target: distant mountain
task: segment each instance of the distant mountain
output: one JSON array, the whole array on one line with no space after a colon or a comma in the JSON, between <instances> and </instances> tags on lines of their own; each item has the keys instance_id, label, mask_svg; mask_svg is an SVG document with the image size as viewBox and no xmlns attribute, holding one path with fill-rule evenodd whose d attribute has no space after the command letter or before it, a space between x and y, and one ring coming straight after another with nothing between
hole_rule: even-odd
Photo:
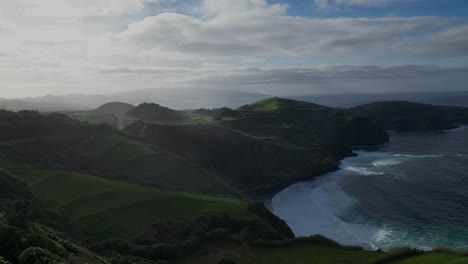
<instances>
[{"instance_id":1,"label":"distant mountain","mask_svg":"<svg viewBox=\"0 0 468 264\"><path fill-rule=\"evenodd\" d=\"M457 127L457 124L468 123L468 108L448 106L438 106L434 105L399 101L391 101L387 102L376 102L352 108L347 112L353 115L366 117L385 128L391 130L413 131L428 130L445 130Z\"/></svg>"},{"instance_id":2,"label":"distant mountain","mask_svg":"<svg viewBox=\"0 0 468 264\"><path fill-rule=\"evenodd\" d=\"M0 107L4 109L13 111L28 110L35 110L43 112L79 111L94 109L107 102L106 96L102 95L93 95L71 94L69 95L63 95L59 96L49 95L41 97L16 99L9 99L4 101L0 100Z\"/></svg>"},{"instance_id":3,"label":"distant mountain","mask_svg":"<svg viewBox=\"0 0 468 264\"><path fill-rule=\"evenodd\" d=\"M267 95L225 90L191 89L145 89L105 95L91 95L75 94L55 96L49 95L41 97L4 100L0 99L0 108L15 111L26 110L37 110L43 112L54 112L89 111L97 108L104 104L114 102L123 102L136 105L146 102L164 105L173 109L180 109L214 108L227 107L236 108L248 103L260 100L268 97Z\"/></svg>"},{"instance_id":4,"label":"distant mountain","mask_svg":"<svg viewBox=\"0 0 468 264\"><path fill-rule=\"evenodd\" d=\"M461 106L468 107L468 92L458 91L454 92L424 92L402 93L361 93L339 94L319 95L285 96L288 98L306 101L332 107L348 108L370 103L374 102L391 101L404 101L428 104L454 106Z\"/></svg>"},{"instance_id":5,"label":"distant mountain","mask_svg":"<svg viewBox=\"0 0 468 264\"><path fill-rule=\"evenodd\" d=\"M135 108L135 106L127 103L119 102L110 102L112 103L107 103L92 111L96 113L109 114L123 114Z\"/></svg>"}]
</instances>

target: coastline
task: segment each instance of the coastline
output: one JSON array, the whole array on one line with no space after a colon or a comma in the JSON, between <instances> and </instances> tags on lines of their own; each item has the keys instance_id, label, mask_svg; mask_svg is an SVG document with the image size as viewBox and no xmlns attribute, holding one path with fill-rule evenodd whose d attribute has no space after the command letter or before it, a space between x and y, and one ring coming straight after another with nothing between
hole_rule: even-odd
<instances>
[{"instance_id":1,"label":"coastline","mask_svg":"<svg viewBox=\"0 0 468 264\"><path fill-rule=\"evenodd\" d=\"M341 161L341 170L323 175L310 181L297 182L275 194L270 195L272 205L268 208L276 215L286 221L297 237L307 237L314 234L321 234L344 245L357 245L372 249L388 250L400 246L408 246L424 250L429 250L438 245L461 250L466 248L467 235L461 231L466 217L457 199L467 192L461 187L467 182L464 175L468 155L465 146L468 141L467 132L458 132L468 127L463 127L444 133L432 131L432 135L421 132L407 133L391 133L393 145L387 146L369 146L353 148L359 156L346 158ZM346 236L358 238L347 244ZM447 189L458 190L456 195L452 192L446 192ZM442 219L440 214L452 216ZM422 222L411 222L413 218ZM437 203L444 200L444 204Z\"/></svg>"}]
</instances>

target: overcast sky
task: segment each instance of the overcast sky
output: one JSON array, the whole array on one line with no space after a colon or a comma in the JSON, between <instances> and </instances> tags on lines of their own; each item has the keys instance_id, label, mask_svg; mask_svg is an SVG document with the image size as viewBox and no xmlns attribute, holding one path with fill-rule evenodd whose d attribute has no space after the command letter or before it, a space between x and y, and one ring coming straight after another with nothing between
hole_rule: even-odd
<instances>
[{"instance_id":1,"label":"overcast sky","mask_svg":"<svg viewBox=\"0 0 468 264\"><path fill-rule=\"evenodd\" d=\"M18 97L74 93L101 94L146 88L167 88L180 87L197 89L201 87L250 91L272 94L295 94L450 90L468 90L468 1L464 0L219 0L0 0L0 97Z\"/></svg>"}]
</instances>

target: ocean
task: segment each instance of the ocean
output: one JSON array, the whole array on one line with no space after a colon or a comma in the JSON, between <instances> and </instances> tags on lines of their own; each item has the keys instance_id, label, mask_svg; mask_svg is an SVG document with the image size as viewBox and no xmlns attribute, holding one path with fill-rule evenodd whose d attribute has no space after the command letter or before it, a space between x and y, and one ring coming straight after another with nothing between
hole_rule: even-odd
<instances>
[{"instance_id":1,"label":"ocean","mask_svg":"<svg viewBox=\"0 0 468 264\"><path fill-rule=\"evenodd\" d=\"M276 215L285 220L297 237L320 234L346 245L360 245L366 248L387 250L395 247L408 246L426 250L439 246L444 246L459 249L468 249L468 128L463 128L442 132L390 132L391 142L383 146L355 150L357 157L351 157L342 161L340 170L323 176L313 181L294 184L278 193L272 200L271 209Z\"/></svg>"}]
</instances>

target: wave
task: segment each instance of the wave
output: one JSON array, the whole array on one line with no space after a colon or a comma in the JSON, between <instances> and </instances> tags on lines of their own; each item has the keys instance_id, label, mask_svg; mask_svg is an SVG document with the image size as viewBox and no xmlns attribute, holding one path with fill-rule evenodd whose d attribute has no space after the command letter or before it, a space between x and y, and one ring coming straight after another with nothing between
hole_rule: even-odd
<instances>
[{"instance_id":1,"label":"wave","mask_svg":"<svg viewBox=\"0 0 468 264\"><path fill-rule=\"evenodd\" d=\"M318 185L306 183L300 183L292 186L282 192L273 198L273 212L287 222L296 236L310 236L316 234L320 234L339 242L344 245L359 245L374 250L379 249L373 242L385 239L389 232L368 225L349 223L345 221L340 217L340 213L345 211L353 206L356 202L354 198L343 191L340 186L334 174L329 176L334 179L323 181Z\"/></svg>"},{"instance_id":2,"label":"wave","mask_svg":"<svg viewBox=\"0 0 468 264\"><path fill-rule=\"evenodd\" d=\"M465 126L460 126L455 128L446 130L441 130L444 132L449 132L447 133L462 131L468 128L468 126L464 125Z\"/></svg>"},{"instance_id":3,"label":"wave","mask_svg":"<svg viewBox=\"0 0 468 264\"><path fill-rule=\"evenodd\" d=\"M347 177L354 175L377 177L387 175L387 167L395 166L408 161L421 158L434 158L443 157L443 155L415 155L380 152L354 151L358 156L344 159L341 163L340 170L325 175L312 182L305 182L292 185L275 196L272 201L273 213L285 220L297 236L310 236L316 234L321 234L345 245L359 245L369 249L386 248L387 244L389 249L395 241L397 235L390 229L379 227L365 221L356 222L352 220L353 208L358 204L356 198L346 192L342 187Z\"/></svg>"}]
</instances>

